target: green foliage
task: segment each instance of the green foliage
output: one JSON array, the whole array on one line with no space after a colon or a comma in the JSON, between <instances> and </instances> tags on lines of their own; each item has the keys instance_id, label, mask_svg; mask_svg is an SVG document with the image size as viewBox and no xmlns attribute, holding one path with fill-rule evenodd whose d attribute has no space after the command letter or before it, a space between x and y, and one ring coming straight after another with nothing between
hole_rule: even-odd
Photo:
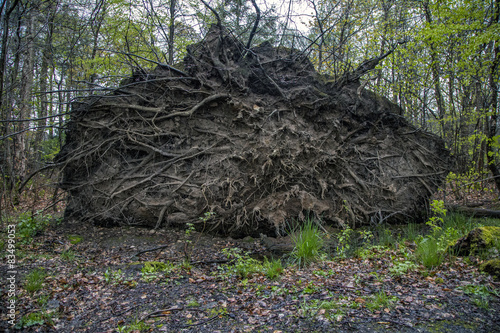
<instances>
[{"instance_id":1,"label":"green foliage","mask_svg":"<svg viewBox=\"0 0 500 333\"><path fill-rule=\"evenodd\" d=\"M63 250L61 253L61 259L72 262L73 261L75 260L75 253L71 250Z\"/></svg>"},{"instance_id":2,"label":"green foliage","mask_svg":"<svg viewBox=\"0 0 500 333\"><path fill-rule=\"evenodd\" d=\"M394 235L392 231L386 226L379 226L381 227L377 227L377 237L376 241L378 245L390 248L394 247L397 242L397 240Z\"/></svg>"},{"instance_id":3,"label":"green foliage","mask_svg":"<svg viewBox=\"0 0 500 333\"><path fill-rule=\"evenodd\" d=\"M226 257L234 262L232 266L227 265L223 266L227 269L227 271L238 276L239 278L244 279L250 277L254 274L257 274L263 271L263 266L261 262L249 256L249 253L245 253L239 248L226 248L221 251L226 255Z\"/></svg>"},{"instance_id":4,"label":"green foliage","mask_svg":"<svg viewBox=\"0 0 500 333\"><path fill-rule=\"evenodd\" d=\"M417 224L413 223L409 223L406 227L405 234L405 239L409 241L415 241L418 237L421 230Z\"/></svg>"},{"instance_id":5,"label":"green foliage","mask_svg":"<svg viewBox=\"0 0 500 333\"><path fill-rule=\"evenodd\" d=\"M296 263L301 267L306 265L319 259L321 255L321 251L323 244L323 233L319 229L314 221L309 220L297 231L292 233L291 235L294 246L291 256Z\"/></svg>"},{"instance_id":6,"label":"green foliage","mask_svg":"<svg viewBox=\"0 0 500 333\"><path fill-rule=\"evenodd\" d=\"M491 291L487 286L483 285L477 285L469 284L462 287L457 288L471 297L471 301L477 306L484 309L488 309L489 305L490 295L493 294L498 296L498 292Z\"/></svg>"},{"instance_id":7,"label":"green foliage","mask_svg":"<svg viewBox=\"0 0 500 333\"><path fill-rule=\"evenodd\" d=\"M47 322L51 323L52 322L51 317L41 312L36 311L38 312L32 312L27 315L21 317L21 319L16 323L15 328L18 329L28 328L34 326L40 325L44 325Z\"/></svg>"},{"instance_id":8,"label":"green foliage","mask_svg":"<svg viewBox=\"0 0 500 333\"><path fill-rule=\"evenodd\" d=\"M434 237L430 236L424 238L418 243L416 251L416 256L426 268L431 268L439 266L442 262L444 258L443 252L439 250L438 242Z\"/></svg>"},{"instance_id":9,"label":"green foliage","mask_svg":"<svg viewBox=\"0 0 500 333\"><path fill-rule=\"evenodd\" d=\"M263 271L266 276L270 279L275 279L280 275L282 274L284 267L283 269L282 261L279 259L273 259L269 260L268 258L265 258L263 265Z\"/></svg>"},{"instance_id":10,"label":"green foliage","mask_svg":"<svg viewBox=\"0 0 500 333\"><path fill-rule=\"evenodd\" d=\"M151 325L139 320L136 319L128 325L119 326L117 327L117 331L123 333L142 332L146 332L151 330Z\"/></svg>"},{"instance_id":11,"label":"green foliage","mask_svg":"<svg viewBox=\"0 0 500 333\"><path fill-rule=\"evenodd\" d=\"M19 238L20 242L26 243L30 242L32 238L40 232L44 230L54 219L51 215L42 215L38 213L34 214L28 212L20 214L17 218L16 236Z\"/></svg>"},{"instance_id":12,"label":"green foliage","mask_svg":"<svg viewBox=\"0 0 500 333\"><path fill-rule=\"evenodd\" d=\"M119 284L123 282L125 278L125 276L123 272L122 272L120 268L118 271L114 271L107 269L104 274L104 280L106 283L115 284Z\"/></svg>"},{"instance_id":13,"label":"green foliage","mask_svg":"<svg viewBox=\"0 0 500 333\"><path fill-rule=\"evenodd\" d=\"M376 311L382 308L389 308L393 306L393 305L398 299L397 297L388 295L385 291L382 290L377 293L373 295L366 299L366 307L372 311Z\"/></svg>"},{"instance_id":14,"label":"green foliage","mask_svg":"<svg viewBox=\"0 0 500 333\"><path fill-rule=\"evenodd\" d=\"M54 158L60 151L60 142L59 137L53 137L55 138L48 139L41 142L40 150L42 162L52 162Z\"/></svg>"},{"instance_id":15,"label":"green foliage","mask_svg":"<svg viewBox=\"0 0 500 333\"><path fill-rule=\"evenodd\" d=\"M25 281L24 288L27 291L32 294L42 288L44 280L47 275L47 274L43 268L39 268L32 271L25 277Z\"/></svg>"},{"instance_id":16,"label":"green foliage","mask_svg":"<svg viewBox=\"0 0 500 333\"><path fill-rule=\"evenodd\" d=\"M67 236L71 244L75 245L80 243L83 240L81 236L77 235L69 235Z\"/></svg>"},{"instance_id":17,"label":"green foliage","mask_svg":"<svg viewBox=\"0 0 500 333\"><path fill-rule=\"evenodd\" d=\"M389 270L390 273L395 276L400 276L405 275L409 271L416 268L417 266L414 262L407 260L403 261L399 261L395 263L394 264Z\"/></svg>"}]
</instances>

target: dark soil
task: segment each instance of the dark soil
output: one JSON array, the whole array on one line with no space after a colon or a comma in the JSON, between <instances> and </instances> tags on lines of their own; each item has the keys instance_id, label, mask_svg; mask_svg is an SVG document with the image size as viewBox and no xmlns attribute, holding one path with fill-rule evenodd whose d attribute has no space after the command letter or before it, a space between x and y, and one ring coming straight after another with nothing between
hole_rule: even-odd
<instances>
[{"instance_id":1,"label":"dark soil","mask_svg":"<svg viewBox=\"0 0 500 333\"><path fill-rule=\"evenodd\" d=\"M271 255L260 240L221 238L195 233L189 236L193 245L191 268L181 268L186 244L186 232L177 230L159 230L155 232L137 228L106 228L69 225L56 227L35 238L31 245L18 254L18 276L17 321L33 312L52 313L52 322L23 328L22 332L116 332L119 327L141 320L151 328L142 332L342 332L500 332L500 298L491 293L487 309L478 307L473 301L473 296L464 293L459 287L470 284L485 285L499 294L499 285L460 258L429 273L424 268L416 268L398 277L389 272L395 262L404 260L404 251L397 249L375 252L367 259L324 260L301 269L289 265L275 281L257 273L244 280L223 269L225 265L231 265L222 249L240 247L257 258ZM48 274L40 291L30 294L22 288L25 274L42 266ZM169 273L164 272L146 282L141 274L142 263L146 261L171 262L177 266ZM371 297L381 291L393 299L392 303L373 310L368 307ZM2 293L2 323L0 329L10 332L5 316L6 294ZM71 244L68 237L77 233L84 240L78 244ZM76 256L68 261L60 254L70 249ZM334 308L320 309L316 304L332 301ZM138 254L140 251L164 245L162 249ZM111 275L120 271L124 274L120 279L111 279ZM4 261L1 267L2 275L8 270Z\"/></svg>"}]
</instances>

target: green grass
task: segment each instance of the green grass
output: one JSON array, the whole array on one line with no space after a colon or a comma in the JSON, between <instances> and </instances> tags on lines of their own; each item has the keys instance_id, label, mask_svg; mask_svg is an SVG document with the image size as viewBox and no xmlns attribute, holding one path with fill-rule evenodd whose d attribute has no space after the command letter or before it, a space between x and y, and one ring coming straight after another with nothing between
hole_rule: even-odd
<instances>
[{"instance_id":1,"label":"green grass","mask_svg":"<svg viewBox=\"0 0 500 333\"><path fill-rule=\"evenodd\" d=\"M263 266L263 270L265 275L270 279L275 279L280 275L282 274L284 268L280 259L274 259L268 260L270 259L265 258Z\"/></svg>"},{"instance_id":2,"label":"green grass","mask_svg":"<svg viewBox=\"0 0 500 333\"><path fill-rule=\"evenodd\" d=\"M27 275L25 279L24 289L30 293L33 293L41 289L43 285L44 280L47 275L47 274L43 268L39 268L34 270Z\"/></svg>"},{"instance_id":3,"label":"green grass","mask_svg":"<svg viewBox=\"0 0 500 333\"><path fill-rule=\"evenodd\" d=\"M424 238L418 243L416 251L416 256L419 260L425 267L429 269L434 268L438 266L443 262L444 258L444 253L440 250L438 245L437 240L431 237Z\"/></svg>"},{"instance_id":4,"label":"green grass","mask_svg":"<svg viewBox=\"0 0 500 333\"><path fill-rule=\"evenodd\" d=\"M374 311L378 310L382 308L389 308L397 301L397 297L393 296L389 296L385 291L379 291L379 292L367 298L366 307L372 311Z\"/></svg>"},{"instance_id":5,"label":"green grass","mask_svg":"<svg viewBox=\"0 0 500 333\"><path fill-rule=\"evenodd\" d=\"M75 253L71 250L65 250L61 252L61 259L71 262L75 260Z\"/></svg>"},{"instance_id":6,"label":"green grass","mask_svg":"<svg viewBox=\"0 0 500 333\"><path fill-rule=\"evenodd\" d=\"M301 228L300 230L292 233L292 239L294 244L294 248L291 254L292 259L301 267L302 267L312 262L319 260L321 256L321 251L323 244L323 233L319 229L315 222L309 219Z\"/></svg>"}]
</instances>

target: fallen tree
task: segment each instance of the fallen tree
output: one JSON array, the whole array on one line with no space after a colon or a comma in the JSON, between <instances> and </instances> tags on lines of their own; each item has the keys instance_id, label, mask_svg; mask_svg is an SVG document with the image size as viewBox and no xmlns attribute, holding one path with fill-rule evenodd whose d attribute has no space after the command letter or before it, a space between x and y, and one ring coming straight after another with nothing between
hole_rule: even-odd
<instances>
[{"instance_id":1,"label":"fallen tree","mask_svg":"<svg viewBox=\"0 0 500 333\"><path fill-rule=\"evenodd\" d=\"M366 89L359 82L360 76L378 63L375 58L338 80L317 73L309 59L299 52L266 44L250 49L216 24L202 42L189 46L182 70L161 64L151 71L138 71L111 94L91 97L74 105L65 144L56 160L63 168L61 187L69 193L66 216L105 225L136 224L158 227L194 223L200 229L235 235L282 232L291 221L301 221L307 216L318 217L327 222L354 227L369 223L408 221L424 213L428 198L442 182L449 168L449 154L440 138L412 126L402 117L398 106ZM205 212L213 212L209 218L199 219Z\"/></svg>"}]
</instances>

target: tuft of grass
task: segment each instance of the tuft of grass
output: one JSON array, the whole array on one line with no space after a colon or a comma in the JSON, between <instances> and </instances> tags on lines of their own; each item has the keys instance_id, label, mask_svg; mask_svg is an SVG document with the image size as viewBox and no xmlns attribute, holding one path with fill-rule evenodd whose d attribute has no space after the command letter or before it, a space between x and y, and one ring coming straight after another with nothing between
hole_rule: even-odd
<instances>
[{"instance_id":1,"label":"tuft of grass","mask_svg":"<svg viewBox=\"0 0 500 333\"><path fill-rule=\"evenodd\" d=\"M368 298L366 303L366 307L372 311L375 311L380 309L381 308L388 308L392 306L397 300L397 297L393 296L389 296L386 292L382 290Z\"/></svg>"},{"instance_id":2,"label":"tuft of grass","mask_svg":"<svg viewBox=\"0 0 500 333\"><path fill-rule=\"evenodd\" d=\"M68 261L70 261L70 262L75 260L75 253L71 250L65 250L61 252L61 259Z\"/></svg>"},{"instance_id":3,"label":"tuft of grass","mask_svg":"<svg viewBox=\"0 0 500 333\"><path fill-rule=\"evenodd\" d=\"M416 256L425 267L429 269L435 267L439 266L444 260L444 256L443 252L439 248L438 241L434 238L430 237L426 237L421 240L418 244L416 251Z\"/></svg>"},{"instance_id":4,"label":"tuft of grass","mask_svg":"<svg viewBox=\"0 0 500 333\"><path fill-rule=\"evenodd\" d=\"M44 280L47 275L47 274L43 268L39 268L34 270L27 275L26 278L25 282L24 289L30 293L33 293L41 289L43 285Z\"/></svg>"},{"instance_id":5,"label":"tuft of grass","mask_svg":"<svg viewBox=\"0 0 500 333\"><path fill-rule=\"evenodd\" d=\"M283 267L282 263L280 259L272 259L270 260L266 258L265 259L263 266L263 270L266 276L270 279L276 279L283 271Z\"/></svg>"},{"instance_id":6,"label":"tuft of grass","mask_svg":"<svg viewBox=\"0 0 500 333\"><path fill-rule=\"evenodd\" d=\"M312 220L308 220L299 231L292 233L292 239L294 244L294 248L291 255L295 262L301 267L318 260L321 255L321 251L324 241L323 234Z\"/></svg>"},{"instance_id":7,"label":"tuft of grass","mask_svg":"<svg viewBox=\"0 0 500 333\"><path fill-rule=\"evenodd\" d=\"M410 241L411 242L416 241L420 233L422 228L417 224L413 223L409 223L406 227L404 232L406 240Z\"/></svg>"}]
</instances>

